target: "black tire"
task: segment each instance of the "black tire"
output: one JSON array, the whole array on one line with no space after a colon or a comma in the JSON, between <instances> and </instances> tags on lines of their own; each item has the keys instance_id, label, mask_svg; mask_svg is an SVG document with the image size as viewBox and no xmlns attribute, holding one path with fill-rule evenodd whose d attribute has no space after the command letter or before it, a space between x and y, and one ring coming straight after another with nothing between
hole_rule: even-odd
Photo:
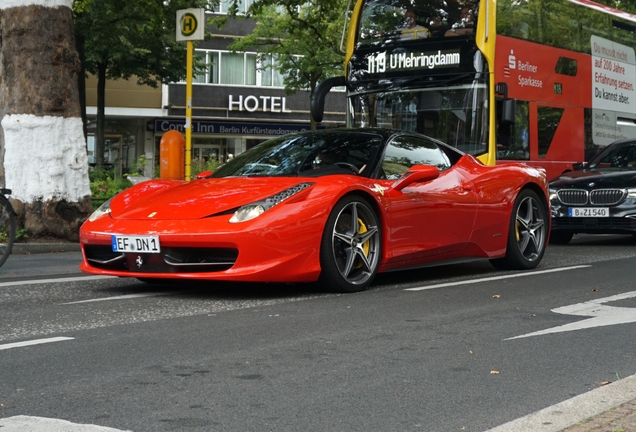
<instances>
[{"instance_id":1,"label":"black tire","mask_svg":"<svg viewBox=\"0 0 636 432\"><path fill-rule=\"evenodd\" d=\"M366 199L356 196L348 196L340 200L333 209L328 219L322 238L320 254L321 272L319 282L323 288L332 291L346 293L361 291L367 288L375 277L381 258L381 230L378 217ZM358 221L352 224L352 220Z\"/></svg>"},{"instance_id":2,"label":"black tire","mask_svg":"<svg viewBox=\"0 0 636 432\"><path fill-rule=\"evenodd\" d=\"M544 255L547 241L548 215L546 206L536 193L529 189L525 189L520 192L515 201L510 223L506 253L504 258L490 260L496 268L504 270L524 270L536 268Z\"/></svg>"},{"instance_id":3,"label":"black tire","mask_svg":"<svg viewBox=\"0 0 636 432\"><path fill-rule=\"evenodd\" d=\"M4 196L0 195L0 266L2 266L6 261L11 253L15 239L16 231L16 220L14 211L8 199Z\"/></svg>"},{"instance_id":4,"label":"black tire","mask_svg":"<svg viewBox=\"0 0 636 432\"><path fill-rule=\"evenodd\" d=\"M574 234L572 232L562 231L557 231L555 232L551 232L550 234L550 238L549 242L550 244L559 245L565 245L569 243L573 237Z\"/></svg>"}]
</instances>

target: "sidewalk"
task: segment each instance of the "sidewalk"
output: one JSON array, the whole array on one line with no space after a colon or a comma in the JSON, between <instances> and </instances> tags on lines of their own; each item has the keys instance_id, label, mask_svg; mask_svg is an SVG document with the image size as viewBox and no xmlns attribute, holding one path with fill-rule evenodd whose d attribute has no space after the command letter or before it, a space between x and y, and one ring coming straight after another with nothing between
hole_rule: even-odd
<instances>
[{"instance_id":1,"label":"sidewalk","mask_svg":"<svg viewBox=\"0 0 636 432\"><path fill-rule=\"evenodd\" d=\"M62 243L14 243L12 250L12 254L28 254L45 253L68 252L73 252L80 251L79 243L67 242Z\"/></svg>"},{"instance_id":2,"label":"sidewalk","mask_svg":"<svg viewBox=\"0 0 636 432\"><path fill-rule=\"evenodd\" d=\"M580 422L576 425L566 428L561 432L636 432L636 398L616 408L612 409L586 420Z\"/></svg>"}]
</instances>

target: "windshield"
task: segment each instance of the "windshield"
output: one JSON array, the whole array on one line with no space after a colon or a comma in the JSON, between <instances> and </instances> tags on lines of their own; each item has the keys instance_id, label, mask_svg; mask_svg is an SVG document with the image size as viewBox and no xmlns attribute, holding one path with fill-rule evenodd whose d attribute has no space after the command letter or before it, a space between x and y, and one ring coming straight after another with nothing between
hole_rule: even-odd
<instances>
[{"instance_id":1,"label":"windshield","mask_svg":"<svg viewBox=\"0 0 636 432\"><path fill-rule=\"evenodd\" d=\"M369 177L372 167L372 163L376 158L382 143L382 137L376 134L339 130L317 131L284 136L270 140L260 144L221 166L211 177L244 176L319 176L329 174L357 174Z\"/></svg>"},{"instance_id":2,"label":"windshield","mask_svg":"<svg viewBox=\"0 0 636 432\"><path fill-rule=\"evenodd\" d=\"M627 143L612 145L591 160L589 164L589 168L594 169L623 170L636 170L636 142L629 142Z\"/></svg>"},{"instance_id":3,"label":"windshield","mask_svg":"<svg viewBox=\"0 0 636 432\"><path fill-rule=\"evenodd\" d=\"M475 81L475 83L449 88L431 88L361 94L350 96L351 121L354 127L385 127L417 132L437 139L475 156L486 153L488 149L488 118L487 85Z\"/></svg>"},{"instance_id":4,"label":"windshield","mask_svg":"<svg viewBox=\"0 0 636 432\"><path fill-rule=\"evenodd\" d=\"M357 41L358 45L376 44L379 42L400 41L473 35L476 22L477 1L463 1L459 2L438 0L371 0L365 2L361 11Z\"/></svg>"}]
</instances>

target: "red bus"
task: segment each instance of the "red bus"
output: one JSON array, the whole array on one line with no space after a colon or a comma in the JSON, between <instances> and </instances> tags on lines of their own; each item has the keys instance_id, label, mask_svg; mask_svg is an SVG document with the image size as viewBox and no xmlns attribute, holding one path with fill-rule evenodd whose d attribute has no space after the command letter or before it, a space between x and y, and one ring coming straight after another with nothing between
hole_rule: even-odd
<instances>
[{"instance_id":1,"label":"red bus","mask_svg":"<svg viewBox=\"0 0 636 432\"><path fill-rule=\"evenodd\" d=\"M416 131L441 140L476 156L486 164L509 161L518 161L545 168L550 179L572 169L575 164L585 161L613 141L636 136L636 2L618 2L624 10L588 0L358 0L350 16L344 76L327 80L319 85L312 96L312 114L317 122L321 120L326 92L333 86L346 86L348 99L347 125L351 127L388 127Z\"/></svg>"}]
</instances>

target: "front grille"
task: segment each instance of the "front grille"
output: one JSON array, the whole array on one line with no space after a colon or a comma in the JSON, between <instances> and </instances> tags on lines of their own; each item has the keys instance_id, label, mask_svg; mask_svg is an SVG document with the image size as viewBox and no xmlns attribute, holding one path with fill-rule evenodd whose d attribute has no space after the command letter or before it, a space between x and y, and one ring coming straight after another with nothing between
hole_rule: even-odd
<instances>
[{"instance_id":1,"label":"front grille","mask_svg":"<svg viewBox=\"0 0 636 432\"><path fill-rule=\"evenodd\" d=\"M165 260L168 264L178 266L187 266L191 267L202 266L217 265L222 266L233 265L238 257L238 250L231 248L171 248L165 250L163 254Z\"/></svg>"},{"instance_id":2,"label":"front grille","mask_svg":"<svg viewBox=\"0 0 636 432\"><path fill-rule=\"evenodd\" d=\"M590 203L594 205L615 205L622 201L626 195L626 191L622 189L600 189L591 191L590 196Z\"/></svg>"},{"instance_id":3,"label":"front grille","mask_svg":"<svg viewBox=\"0 0 636 432\"><path fill-rule=\"evenodd\" d=\"M576 189L566 189L557 191L558 197L561 202L566 205L583 205L587 204L588 197L588 193L586 190Z\"/></svg>"},{"instance_id":4,"label":"front grille","mask_svg":"<svg viewBox=\"0 0 636 432\"><path fill-rule=\"evenodd\" d=\"M216 272L226 270L232 267L238 258L238 250L233 248L162 248L161 254L127 253L113 252L111 245L84 245L84 251L87 259L93 267L112 270L131 270L136 272L153 273L205 272Z\"/></svg>"},{"instance_id":5,"label":"front grille","mask_svg":"<svg viewBox=\"0 0 636 432\"><path fill-rule=\"evenodd\" d=\"M564 189L558 191L557 194L560 201L565 205L575 206L582 205L602 205L606 206L619 204L626 197L626 191L623 189L601 189L589 191L580 189Z\"/></svg>"},{"instance_id":6,"label":"front grille","mask_svg":"<svg viewBox=\"0 0 636 432\"><path fill-rule=\"evenodd\" d=\"M636 219L620 217L598 218L581 218L559 217L552 219L552 228L560 228L581 229L581 232L586 232L586 230L613 230L622 231L620 230L636 231Z\"/></svg>"},{"instance_id":7,"label":"front grille","mask_svg":"<svg viewBox=\"0 0 636 432\"><path fill-rule=\"evenodd\" d=\"M111 245L85 245L84 250L87 260L94 266L100 268L108 268L121 270L126 268L126 262L125 255L122 253L113 251Z\"/></svg>"}]
</instances>

